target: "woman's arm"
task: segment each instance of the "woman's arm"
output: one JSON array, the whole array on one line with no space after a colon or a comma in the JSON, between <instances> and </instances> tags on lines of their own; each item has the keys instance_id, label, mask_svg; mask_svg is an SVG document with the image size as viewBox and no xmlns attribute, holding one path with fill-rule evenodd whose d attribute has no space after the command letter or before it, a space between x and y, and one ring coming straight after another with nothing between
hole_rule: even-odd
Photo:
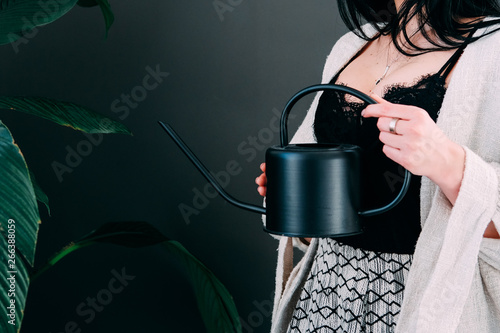
<instances>
[{"instance_id":1,"label":"woman's arm","mask_svg":"<svg viewBox=\"0 0 500 333\"><path fill-rule=\"evenodd\" d=\"M390 158L401 165L414 174L426 176L438 186L453 206L459 194L464 172L466 154L462 147L445 136L426 111L417 107L390 103L375 94L371 95L379 104L370 105L361 113L365 117L379 117L377 125L380 130L380 139L384 144L383 151ZM494 224L490 222L483 236L489 238L500 238ZM393 118L397 118L395 133L391 133L389 127Z\"/></svg>"},{"instance_id":2,"label":"woman's arm","mask_svg":"<svg viewBox=\"0 0 500 333\"><path fill-rule=\"evenodd\" d=\"M452 205L454 205L459 193L464 171L465 157L465 153L462 147L454 142L450 141L447 148L449 158L447 160L449 163L440 171L440 175L435 179L430 179L439 186ZM490 222L485 231L483 237L488 238L500 239L500 236L493 222Z\"/></svg>"},{"instance_id":3,"label":"woman's arm","mask_svg":"<svg viewBox=\"0 0 500 333\"><path fill-rule=\"evenodd\" d=\"M459 193L464 171L465 157L465 153L462 147L451 140L447 147L448 156L449 156L447 165L440 171L439 176L435 179L430 179L439 186L452 205L454 205ZM500 239L500 236L493 222L490 222L485 231L483 237L488 238Z\"/></svg>"}]
</instances>

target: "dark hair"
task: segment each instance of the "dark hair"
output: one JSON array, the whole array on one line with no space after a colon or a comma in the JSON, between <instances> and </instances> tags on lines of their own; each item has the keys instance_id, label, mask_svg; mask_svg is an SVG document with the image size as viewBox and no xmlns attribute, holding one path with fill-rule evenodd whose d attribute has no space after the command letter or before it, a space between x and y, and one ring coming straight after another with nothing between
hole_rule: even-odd
<instances>
[{"instance_id":1,"label":"dark hair","mask_svg":"<svg viewBox=\"0 0 500 333\"><path fill-rule=\"evenodd\" d=\"M362 38L368 41L374 40L378 34L373 37L368 37L361 27L364 22L368 22L382 35L391 35L394 43L398 50L406 55L413 55L425 53L438 49L442 50L457 48L465 41L469 33L477 29L495 25L500 23L500 19L489 20L483 23L482 18L487 16L500 18L500 6L496 0L405 0L397 12L394 0L337 0L340 14L342 19L348 28ZM411 42L405 28L408 22L416 17L422 35L434 46L426 48L418 47ZM397 39L401 32L406 44L414 51L410 54L401 48L401 42ZM497 28L479 36L471 38L470 43L488 34L500 29L500 24ZM429 26L434 32L437 40L427 33L423 26ZM458 19L474 19L462 24Z\"/></svg>"}]
</instances>

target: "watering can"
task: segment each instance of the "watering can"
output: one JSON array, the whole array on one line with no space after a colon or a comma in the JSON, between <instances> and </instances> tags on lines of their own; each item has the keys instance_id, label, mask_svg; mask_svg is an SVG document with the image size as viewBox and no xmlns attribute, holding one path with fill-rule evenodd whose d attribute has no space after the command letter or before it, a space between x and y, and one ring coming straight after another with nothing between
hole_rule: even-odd
<instances>
[{"instance_id":1,"label":"watering can","mask_svg":"<svg viewBox=\"0 0 500 333\"><path fill-rule=\"evenodd\" d=\"M280 121L280 145L268 148L265 155L267 184L266 208L237 200L228 194L209 171L169 125L159 122L164 129L189 159L225 200L236 206L246 210L267 215L264 230L270 233L294 237L342 237L356 235L363 232L359 218L381 214L395 207L403 198L409 187L411 173L406 169L402 187L394 200L382 207L363 211L360 206L361 199L360 195L361 159L362 150L359 146L341 143L335 144L307 143L288 144L287 123L289 112L299 99L310 93L327 90L348 93L371 105L377 102L362 92L349 87L331 84L321 84L308 87L295 94L287 103L282 113Z\"/></svg>"}]
</instances>

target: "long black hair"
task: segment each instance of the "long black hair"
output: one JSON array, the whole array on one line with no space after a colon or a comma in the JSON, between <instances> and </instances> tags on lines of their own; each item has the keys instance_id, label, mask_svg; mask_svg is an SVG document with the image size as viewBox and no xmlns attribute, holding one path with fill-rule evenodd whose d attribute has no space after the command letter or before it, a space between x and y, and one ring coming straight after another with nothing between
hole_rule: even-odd
<instances>
[{"instance_id":1,"label":"long black hair","mask_svg":"<svg viewBox=\"0 0 500 333\"><path fill-rule=\"evenodd\" d=\"M488 33L471 38L470 43L500 28L500 6L497 0L405 0L397 12L394 0L337 0L340 14L342 19L348 28L362 38L368 41L376 39L378 34L372 37L367 36L361 27L365 22L369 23L382 35L391 35L395 45L401 53L409 56L429 52L438 49L442 50L457 48L465 41L470 32L476 29L496 25L495 29L489 29ZM423 36L433 45L426 48L419 47L412 43L405 28L409 21L416 18ZM401 36L403 41L413 52L407 52L401 45ZM431 27L434 36L430 36L428 30L423 27ZM481 19L488 16L496 19L484 21Z\"/></svg>"}]
</instances>

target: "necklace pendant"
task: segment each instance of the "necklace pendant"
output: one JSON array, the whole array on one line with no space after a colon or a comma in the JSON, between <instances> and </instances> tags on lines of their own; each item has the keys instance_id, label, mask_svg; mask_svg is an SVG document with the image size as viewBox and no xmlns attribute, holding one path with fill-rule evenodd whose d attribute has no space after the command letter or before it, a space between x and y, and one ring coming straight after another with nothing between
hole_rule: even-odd
<instances>
[{"instance_id":1,"label":"necklace pendant","mask_svg":"<svg viewBox=\"0 0 500 333\"><path fill-rule=\"evenodd\" d=\"M381 77L376 80L375 85L376 86L384 79L392 64L391 65L387 65L384 72Z\"/></svg>"}]
</instances>

